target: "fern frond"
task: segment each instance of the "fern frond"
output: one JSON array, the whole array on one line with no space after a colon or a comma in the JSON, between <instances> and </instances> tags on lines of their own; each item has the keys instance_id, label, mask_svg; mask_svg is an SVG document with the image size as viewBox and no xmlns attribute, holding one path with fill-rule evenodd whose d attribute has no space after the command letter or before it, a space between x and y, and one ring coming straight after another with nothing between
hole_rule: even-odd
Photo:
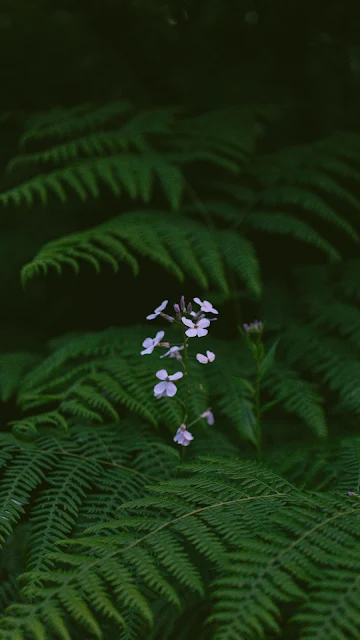
<instances>
[{"instance_id":1,"label":"fern frond","mask_svg":"<svg viewBox=\"0 0 360 640\"><path fill-rule=\"evenodd\" d=\"M340 260L340 254L322 235L305 222L288 213L274 212L270 212L252 211L247 220L247 227L268 233L283 234L289 235L293 237L316 247L328 255L332 261L336 261Z\"/></svg>"},{"instance_id":2,"label":"fern frond","mask_svg":"<svg viewBox=\"0 0 360 640\"><path fill-rule=\"evenodd\" d=\"M39 486L45 477L45 472L49 470L55 463L54 457L47 453L33 451L31 450L19 453L13 460L11 465L4 472L0 488L0 514L1 518L0 527L0 542L2 547L7 537L12 531L14 525L20 520L21 516L24 512L24 504L28 501L32 491Z\"/></svg>"},{"instance_id":3,"label":"fern frond","mask_svg":"<svg viewBox=\"0 0 360 640\"><path fill-rule=\"evenodd\" d=\"M52 138L62 138L96 128L115 118L122 117L131 111L131 106L128 101L122 100L123 101L113 102L94 109L94 105L89 104L79 105L71 109L58 108L31 116L27 122L27 130L20 140L22 146L31 141L35 141Z\"/></svg>"},{"instance_id":4,"label":"fern frond","mask_svg":"<svg viewBox=\"0 0 360 640\"><path fill-rule=\"evenodd\" d=\"M264 387L270 391L272 396L278 401L283 403L284 408L300 417L318 437L323 438L327 436L327 428L324 411L322 406L323 400L317 391L315 387L299 376L295 371L276 365L269 374L268 378L264 380Z\"/></svg>"},{"instance_id":5,"label":"fern frond","mask_svg":"<svg viewBox=\"0 0 360 640\"><path fill-rule=\"evenodd\" d=\"M90 197L99 197L99 184L105 184L115 196L119 196L123 190L133 199L141 198L145 203L149 202L153 181L158 178L171 205L174 209L178 209L183 188L182 174L176 166L155 154L150 154L137 155L129 152L102 158L95 158L55 170L47 174L39 174L35 177L11 189L0 194L0 201L5 205L11 203L18 205L24 202L30 206L34 201L34 195L38 194L42 203L47 204L49 192L53 192L64 204L67 200L67 189L72 190L83 202Z\"/></svg>"},{"instance_id":6,"label":"fern frond","mask_svg":"<svg viewBox=\"0 0 360 640\"><path fill-rule=\"evenodd\" d=\"M133 269L135 274L138 270L138 264L134 252L150 259L160 265L182 281L185 274L198 282L202 288L208 288L211 282L226 294L228 290L226 271L233 271L257 297L261 291L260 267L252 244L241 235L223 230L213 233L200 223L189 220L184 225L184 218L175 216L169 217L162 213L154 212L135 212L124 214L98 227L51 242L43 247L33 261L24 266L22 273L23 283L41 271L47 272L48 268L55 267L60 273L63 265L69 263L78 271L81 258L95 264L95 269L99 269L101 261L105 260L117 270L120 261L126 261Z\"/></svg>"},{"instance_id":7,"label":"fern frond","mask_svg":"<svg viewBox=\"0 0 360 640\"><path fill-rule=\"evenodd\" d=\"M0 355L0 397L3 402L7 402L14 394L17 390L21 381L28 370L36 365L42 359L39 355L26 352L19 352L15 353L10 353Z\"/></svg>"}]
</instances>

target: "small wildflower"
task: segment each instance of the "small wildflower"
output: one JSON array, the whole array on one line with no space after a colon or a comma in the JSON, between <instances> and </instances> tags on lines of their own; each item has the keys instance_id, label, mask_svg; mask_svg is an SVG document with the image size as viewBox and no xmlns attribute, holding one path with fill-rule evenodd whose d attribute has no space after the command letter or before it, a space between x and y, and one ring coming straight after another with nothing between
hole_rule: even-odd
<instances>
[{"instance_id":1,"label":"small wildflower","mask_svg":"<svg viewBox=\"0 0 360 640\"><path fill-rule=\"evenodd\" d=\"M210 321L204 317L195 323L189 319L182 317L182 321L188 328L184 333L189 337L201 337L206 336L208 332L207 328L210 324Z\"/></svg>"},{"instance_id":2,"label":"small wildflower","mask_svg":"<svg viewBox=\"0 0 360 640\"><path fill-rule=\"evenodd\" d=\"M151 320L155 319L157 316L161 314L161 313L166 307L168 303L168 300L164 300L154 311L154 312L146 317L146 319Z\"/></svg>"},{"instance_id":3,"label":"small wildflower","mask_svg":"<svg viewBox=\"0 0 360 640\"><path fill-rule=\"evenodd\" d=\"M215 354L212 352L208 350L206 352L206 356L200 353L196 354L196 358L198 361L199 362L203 364L206 364L215 360Z\"/></svg>"},{"instance_id":4,"label":"small wildflower","mask_svg":"<svg viewBox=\"0 0 360 640\"><path fill-rule=\"evenodd\" d=\"M194 439L193 435L186 429L186 425L182 424L177 431L175 436L174 439L175 442L183 446L187 446L191 443L189 442Z\"/></svg>"},{"instance_id":5,"label":"small wildflower","mask_svg":"<svg viewBox=\"0 0 360 640\"><path fill-rule=\"evenodd\" d=\"M348 491L348 495L351 496L355 496L358 494L354 493L356 492Z\"/></svg>"},{"instance_id":6,"label":"small wildflower","mask_svg":"<svg viewBox=\"0 0 360 640\"><path fill-rule=\"evenodd\" d=\"M243 324L243 327L247 334L248 333L261 333L263 326L262 322L255 320L254 322L249 325L248 323Z\"/></svg>"},{"instance_id":7,"label":"small wildflower","mask_svg":"<svg viewBox=\"0 0 360 640\"><path fill-rule=\"evenodd\" d=\"M163 337L164 337L165 333L164 331L158 331L154 339L150 338L146 338L143 342L142 345L145 349L139 353L141 353L141 355L150 354L152 353L155 347L159 344Z\"/></svg>"},{"instance_id":8,"label":"small wildflower","mask_svg":"<svg viewBox=\"0 0 360 640\"><path fill-rule=\"evenodd\" d=\"M175 358L179 360L183 359L182 358L179 352L179 351L184 349L184 346L173 346L164 354L160 356L160 358L164 358L164 357L168 356L171 358Z\"/></svg>"},{"instance_id":9,"label":"small wildflower","mask_svg":"<svg viewBox=\"0 0 360 640\"><path fill-rule=\"evenodd\" d=\"M179 371L174 374L169 375L165 369L157 371L156 376L161 382L157 383L154 387L154 396L157 397L161 394L167 396L172 397L177 393L177 388L173 381L175 381L183 377L183 373Z\"/></svg>"},{"instance_id":10,"label":"small wildflower","mask_svg":"<svg viewBox=\"0 0 360 640\"><path fill-rule=\"evenodd\" d=\"M197 297L193 299L201 308L201 312L202 311L206 313L211 313L218 314L218 310L216 310L210 302L206 300L202 301L198 298Z\"/></svg>"},{"instance_id":11,"label":"small wildflower","mask_svg":"<svg viewBox=\"0 0 360 640\"><path fill-rule=\"evenodd\" d=\"M201 418L205 418L206 419L208 424L211 425L213 425L215 421L214 418L214 416L210 409L208 409L200 415Z\"/></svg>"}]
</instances>

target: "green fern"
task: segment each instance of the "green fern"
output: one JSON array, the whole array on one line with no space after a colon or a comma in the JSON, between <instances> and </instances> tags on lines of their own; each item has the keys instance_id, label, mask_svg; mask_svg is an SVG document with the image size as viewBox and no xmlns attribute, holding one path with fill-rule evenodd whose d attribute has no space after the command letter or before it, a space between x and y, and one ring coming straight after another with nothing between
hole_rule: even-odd
<instances>
[{"instance_id":1,"label":"green fern","mask_svg":"<svg viewBox=\"0 0 360 640\"><path fill-rule=\"evenodd\" d=\"M108 263L117 271L119 263L124 261L130 265L134 274L138 274L139 266L134 252L159 264L180 280L184 281L184 276L192 277L204 290L212 284L227 294L228 288L226 274L229 269L246 283L249 290L258 296L261 291L260 271L258 261L252 244L240 235L221 230L214 234L203 225L189 220L184 225L184 218L174 216L170 218L163 213L155 212L135 212L124 214L100 226L79 234L70 235L51 242L43 247L33 261L23 267L22 274L23 283L41 271L45 272L52 267L61 273L63 265L69 264L78 273L80 259L89 262L99 272L102 261Z\"/></svg>"}]
</instances>

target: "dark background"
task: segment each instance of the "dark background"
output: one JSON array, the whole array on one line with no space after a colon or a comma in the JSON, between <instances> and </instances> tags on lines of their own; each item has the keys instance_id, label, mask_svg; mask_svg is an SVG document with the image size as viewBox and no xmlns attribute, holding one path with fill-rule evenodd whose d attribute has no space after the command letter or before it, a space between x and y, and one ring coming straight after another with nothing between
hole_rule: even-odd
<instances>
[{"instance_id":1,"label":"dark background","mask_svg":"<svg viewBox=\"0 0 360 640\"><path fill-rule=\"evenodd\" d=\"M88 102L100 104L124 98L140 109L163 105L180 105L188 114L200 114L214 109L250 105L274 105L280 114L264 127L260 150L270 152L292 145L311 142L339 130L359 131L360 67L360 5L356 2L293 0L244 0L170 1L166 4L152 0L76 0L65 2L13 0L0 2L0 58L1 188L5 189L14 184L5 171L6 164L18 151L18 141L27 118L34 113L56 107L69 107ZM22 292L18 272L46 241L105 220L129 208L129 204L105 192L100 200L82 204L74 198L64 207L53 197L47 206L2 208L0 234L0 294L3 300L0 331L1 351L35 347L48 338L73 329L99 329L112 325L138 322L171 291L175 300L183 292L192 298L199 293L190 282L185 289L160 269L147 263L135 282L125 265L115 277L105 265L100 276L84 264L80 278L65 270L61 279L53 274L33 279ZM323 258L314 250L292 240L262 238L259 233L257 247L266 280L285 277L295 263L321 262ZM358 248L330 232L347 259L355 256Z\"/></svg>"}]
</instances>

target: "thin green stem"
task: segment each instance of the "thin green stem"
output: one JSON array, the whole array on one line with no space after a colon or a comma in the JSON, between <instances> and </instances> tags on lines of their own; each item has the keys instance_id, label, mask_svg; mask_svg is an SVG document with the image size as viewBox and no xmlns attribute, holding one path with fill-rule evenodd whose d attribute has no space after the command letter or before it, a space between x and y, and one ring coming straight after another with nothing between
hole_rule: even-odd
<instances>
[{"instance_id":1,"label":"thin green stem","mask_svg":"<svg viewBox=\"0 0 360 640\"><path fill-rule=\"evenodd\" d=\"M184 424L186 424L188 418L189 410L189 387L188 364L188 338L185 333L184 336L184 374L185 378L186 390L185 407Z\"/></svg>"},{"instance_id":2,"label":"thin green stem","mask_svg":"<svg viewBox=\"0 0 360 640\"><path fill-rule=\"evenodd\" d=\"M260 400L261 382L261 362L259 358L256 358L256 370L255 393L255 407L256 429L256 444L258 461L261 461L262 454L261 453L261 404Z\"/></svg>"}]
</instances>

